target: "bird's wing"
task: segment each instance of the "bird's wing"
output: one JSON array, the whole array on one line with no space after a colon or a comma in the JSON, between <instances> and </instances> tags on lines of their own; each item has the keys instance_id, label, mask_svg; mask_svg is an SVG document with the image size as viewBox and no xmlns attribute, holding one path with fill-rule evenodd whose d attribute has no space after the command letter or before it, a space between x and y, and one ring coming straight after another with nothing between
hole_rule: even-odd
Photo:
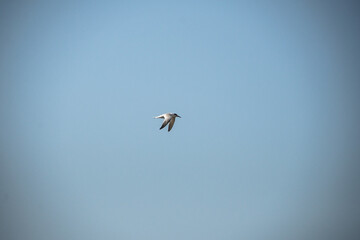
<instances>
[{"instance_id":1,"label":"bird's wing","mask_svg":"<svg viewBox=\"0 0 360 240\"><path fill-rule=\"evenodd\" d=\"M171 117L166 115L162 117L164 117L164 120L161 127L160 126L160 131L162 129L170 122L171 118Z\"/></svg>"},{"instance_id":2,"label":"bird's wing","mask_svg":"<svg viewBox=\"0 0 360 240\"><path fill-rule=\"evenodd\" d=\"M175 117L173 117L170 121L168 128L168 130L169 132L172 128L175 122Z\"/></svg>"}]
</instances>

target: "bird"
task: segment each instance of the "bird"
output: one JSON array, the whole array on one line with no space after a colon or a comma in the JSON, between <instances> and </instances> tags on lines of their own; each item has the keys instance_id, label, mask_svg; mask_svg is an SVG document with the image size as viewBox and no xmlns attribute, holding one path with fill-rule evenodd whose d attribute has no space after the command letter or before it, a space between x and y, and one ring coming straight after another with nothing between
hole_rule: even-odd
<instances>
[{"instance_id":1,"label":"bird","mask_svg":"<svg viewBox=\"0 0 360 240\"><path fill-rule=\"evenodd\" d=\"M160 130L164 128L168 123L170 123L168 127L168 133L172 128L174 124L176 116L177 117L181 118L180 116L175 113L166 113L161 115L160 115L156 117L153 117L156 119L160 118L164 118L164 120L160 128Z\"/></svg>"}]
</instances>

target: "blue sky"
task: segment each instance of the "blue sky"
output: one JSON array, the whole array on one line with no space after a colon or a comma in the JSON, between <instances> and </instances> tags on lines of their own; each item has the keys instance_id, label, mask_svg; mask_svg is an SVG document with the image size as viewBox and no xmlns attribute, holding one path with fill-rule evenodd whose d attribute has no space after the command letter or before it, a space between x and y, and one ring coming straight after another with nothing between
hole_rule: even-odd
<instances>
[{"instance_id":1,"label":"blue sky","mask_svg":"<svg viewBox=\"0 0 360 240\"><path fill-rule=\"evenodd\" d=\"M288 2L248 1L150 1L57 1L29 3L23 2L1 3L0 8L0 170L0 235L2 239L157 239L332 239L357 239L360 209L358 205L360 138L359 118L360 34L358 6L350 2L328 3L293 1ZM151 118L166 112L177 112L180 116L171 132L159 131L161 120Z\"/></svg>"}]
</instances>

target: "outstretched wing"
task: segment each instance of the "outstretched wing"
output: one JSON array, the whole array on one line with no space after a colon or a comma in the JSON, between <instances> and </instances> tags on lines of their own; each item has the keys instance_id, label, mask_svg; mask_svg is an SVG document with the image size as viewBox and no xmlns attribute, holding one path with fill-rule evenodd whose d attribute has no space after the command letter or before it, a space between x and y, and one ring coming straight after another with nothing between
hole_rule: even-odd
<instances>
[{"instance_id":1,"label":"outstretched wing","mask_svg":"<svg viewBox=\"0 0 360 240\"><path fill-rule=\"evenodd\" d=\"M175 117L173 117L170 121L168 128L168 130L169 132L172 128L175 122Z\"/></svg>"},{"instance_id":2,"label":"outstretched wing","mask_svg":"<svg viewBox=\"0 0 360 240\"><path fill-rule=\"evenodd\" d=\"M160 130L164 128L170 121L171 118L166 118L166 116L161 127L160 126Z\"/></svg>"}]
</instances>

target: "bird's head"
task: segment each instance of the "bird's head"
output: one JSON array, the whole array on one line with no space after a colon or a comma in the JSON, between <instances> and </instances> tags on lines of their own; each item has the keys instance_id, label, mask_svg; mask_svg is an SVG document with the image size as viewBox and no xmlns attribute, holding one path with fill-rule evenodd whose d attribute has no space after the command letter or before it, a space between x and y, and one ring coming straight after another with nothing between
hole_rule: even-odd
<instances>
[{"instance_id":1,"label":"bird's head","mask_svg":"<svg viewBox=\"0 0 360 240\"><path fill-rule=\"evenodd\" d=\"M175 117L177 117L182 118L180 116L175 113L174 112Z\"/></svg>"}]
</instances>

